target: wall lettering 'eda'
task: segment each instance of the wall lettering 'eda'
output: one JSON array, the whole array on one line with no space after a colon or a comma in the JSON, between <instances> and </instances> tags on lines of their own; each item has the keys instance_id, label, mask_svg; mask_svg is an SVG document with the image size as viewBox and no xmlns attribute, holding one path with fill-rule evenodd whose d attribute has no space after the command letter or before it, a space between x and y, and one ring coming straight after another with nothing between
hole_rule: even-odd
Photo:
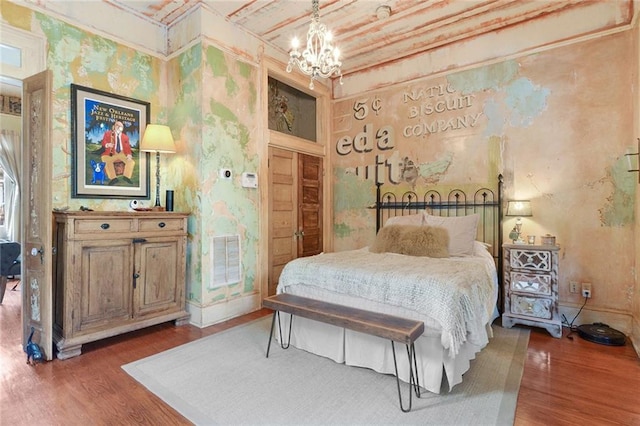
<instances>
[{"instance_id":1,"label":"wall lettering 'eda'","mask_svg":"<svg viewBox=\"0 0 640 426\"><path fill-rule=\"evenodd\" d=\"M365 122L360 126L356 126L358 132L354 135L341 135L336 142L336 153L341 156L366 154L376 151L374 164L364 165L358 164L348 170L366 179L373 179L382 183L388 181L393 184L404 182L414 182L417 177L417 165L410 159L393 150L396 148L396 136L408 141L413 140L427 141L425 137L446 132L475 127L484 113L477 111L473 111L475 94L461 94L448 83L429 86L411 88L400 93L389 119L393 118L401 131L397 136L394 125L384 123L385 103L379 96L362 98L354 100L352 118L357 122ZM380 117L384 120L379 125Z\"/></svg>"}]
</instances>

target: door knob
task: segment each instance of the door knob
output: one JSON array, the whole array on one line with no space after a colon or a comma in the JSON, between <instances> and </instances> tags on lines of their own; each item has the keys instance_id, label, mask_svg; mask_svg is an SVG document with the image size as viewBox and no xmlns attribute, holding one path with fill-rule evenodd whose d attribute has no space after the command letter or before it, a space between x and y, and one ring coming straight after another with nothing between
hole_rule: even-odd
<instances>
[{"instance_id":1,"label":"door knob","mask_svg":"<svg viewBox=\"0 0 640 426\"><path fill-rule=\"evenodd\" d=\"M44 262L44 250L42 246L40 249L38 249L34 247L31 250L30 254L34 257L38 255L39 253L41 264L45 263Z\"/></svg>"}]
</instances>

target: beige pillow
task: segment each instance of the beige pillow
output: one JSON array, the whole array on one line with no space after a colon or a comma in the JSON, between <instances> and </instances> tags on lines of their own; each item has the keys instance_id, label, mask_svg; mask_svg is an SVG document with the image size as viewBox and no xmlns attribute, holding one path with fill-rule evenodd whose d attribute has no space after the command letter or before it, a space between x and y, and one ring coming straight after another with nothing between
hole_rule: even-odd
<instances>
[{"instance_id":1,"label":"beige pillow","mask_svg":"<svg viewBox=\"0 0 640 426\"><path fill-rule=\"evenodd\" d=\"M448 249L449 237L445 228L409 225L389 225L383 227L379 232L373 245L371 246L370 251L376 253L389 252L403 254L413 256L421 256L437 258L449 257Z\"/></svg>"},{"instance_id":2,"label":"beige pillow","mask_svg":"<svg viewBox=\"0 0 640 426\"><path fill-rule=\"evenodd\" d=\"M412 225L419 226L424 225L424 215L421 211L421 213L403 216L397 216L389 217L386 221L384 226L395 225Z\"/></svg>"},{"instance_id":3,"label":"beige pillow","mask_svg":"<svg viewBox=\"0 0 640 426\"><path fill-rule=\"evenodd\" d=\"M449 239L448 251L450 256L470 256L474 254L474 243L477 237L477 229L479 218L479 214L474 214L466 216L447 217L443 216L433 216L426 213L424 215L426 226L445 228L448 231Z\"/></svg>"}]
</instances>

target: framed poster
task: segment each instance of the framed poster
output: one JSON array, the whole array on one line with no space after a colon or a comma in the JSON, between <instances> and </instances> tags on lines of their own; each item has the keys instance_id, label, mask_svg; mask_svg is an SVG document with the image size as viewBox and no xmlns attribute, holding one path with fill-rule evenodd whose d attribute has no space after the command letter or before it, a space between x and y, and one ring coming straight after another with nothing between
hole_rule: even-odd
<instances>
[{"instance_id":1,"label":"framed poster","mask_svg":"<svg viewBox=\"0 0 640 426\"><path fill-rule=\"evenodd\" d=\"M71 84L72 170L72 198L133 198L150 199L149 153L140 151L140 143L150 116L150 103L89 88Z\"/></svg>"}]
</instances>

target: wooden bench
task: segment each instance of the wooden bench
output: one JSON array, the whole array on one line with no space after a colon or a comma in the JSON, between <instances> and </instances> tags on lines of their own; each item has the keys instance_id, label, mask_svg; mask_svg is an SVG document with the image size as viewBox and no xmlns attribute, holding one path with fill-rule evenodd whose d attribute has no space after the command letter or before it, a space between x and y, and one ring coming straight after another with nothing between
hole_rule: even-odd
<instances>
[{"instance_id":1,"label":"wooden bench","mask_svg":"<svg viewBox=\"0 0 640 426\"><path fill-rule=\"evenodd\" d=\"M285 312L291 314L291 322L294 316L298 316L390 340L392 347L400 407L403 412L411 411L412 401L412 387L418 398L420 393L414 342L424 331L424 322L360 309L289 294L280 294L263 299L263 306L274 310L266 357L268 358L277 316L280 335L280 344L283 349L289 348L291 324L289 330L289 339L285 345L283 341L279 318L279 312ZM407 348L407 354L409 362L409 405L407 409L404 408L398 375L395 348L394 342L404 343Z\"/></svg>"}]
</instances>

